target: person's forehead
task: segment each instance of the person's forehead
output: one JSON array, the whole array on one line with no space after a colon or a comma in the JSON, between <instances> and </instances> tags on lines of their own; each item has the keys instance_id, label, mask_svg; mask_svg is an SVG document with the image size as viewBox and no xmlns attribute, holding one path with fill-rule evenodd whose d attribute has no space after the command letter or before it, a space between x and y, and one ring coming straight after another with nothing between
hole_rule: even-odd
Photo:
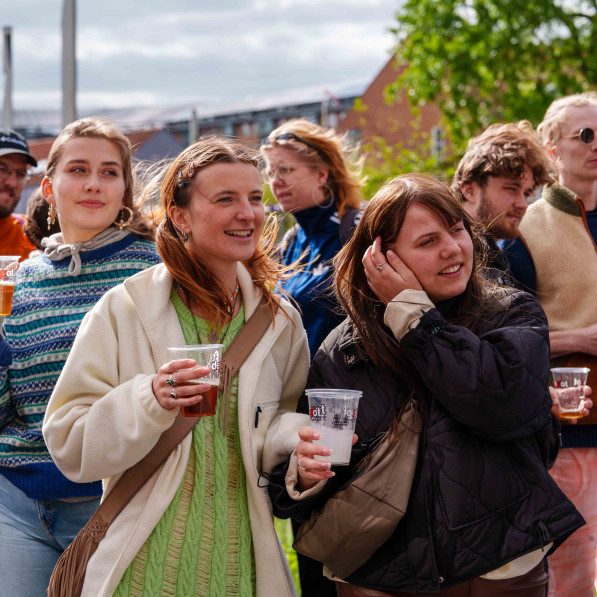
<instances>
[{"instance_id":1,"label":"person's forehead","mask_svg":"<svg viewBox=\"0 0 597 597\"><path fill-rule=\"evenodd\" d=\"M574 129L575 131L584 128L590 128L597 129L597 105L593 106L589 106L575 107L571 107L566 111L564 121L563 123L564 127Z\"/></svg>"},{"instance_id":2,"label":"person's forehead","mask_svg":"<svg viewBox=\"0 0 597 597\"><path fill-rule=\"evenodd\" d=\"M8 154L0 156L0 162L10 167L15 168L22 168L26 169L28 165L27 158L23 154L15 153L13 154Z\"/></svg>"},{"instance_id":3,"label":"person's forehead","mask_svg":"<svg viewBox=\"0 0 597 597\"><path fill-rule=\"evenodd\" d=\"M266 161L270 164L289 163L300 163L304 161L301 155L296 151L290 148L281 146L276 146L264 153Z\"/></svg>"},{"instance_id":4,"label":"person's forehead","mask_svg":"<svg viewBox=\"0 0 597 597\"><path fill-rule=\"evenodd\" d=\"M487 180L490 182L492 181L497 184L514 184L520 186L530 184L534 186L534 180L532 171L530 167L526 163L521 176L517 177L512 177L500 175L489 175Z\"/></svg>"}]
</instances>

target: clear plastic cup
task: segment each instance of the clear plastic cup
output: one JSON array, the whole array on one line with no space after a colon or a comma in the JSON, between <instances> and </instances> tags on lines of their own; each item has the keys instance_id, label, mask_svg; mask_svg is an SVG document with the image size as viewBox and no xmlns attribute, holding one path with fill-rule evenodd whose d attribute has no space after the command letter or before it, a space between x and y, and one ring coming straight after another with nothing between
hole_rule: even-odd
<instances>
[{"instance_id":1,"label":"clear plastic cup","mask_svg":"<svg viewBox=\"0 0 597 597\"><path fill-rule=\"evenodd\" d=\"M554 385L557 391L559 407L559 417L565 419L578 419L583 416L584 404L584 389L590 369L585 367L563 367L551 369Z\"/></svg>"},{"instance_id":2,"label":"clear plastic cup","mask_svg":"<svg viewBox=\"0 0 597 597\"><path fill-rule=\"evenodd\" d=\"M203 399L198 403L188 406L181 407L182 416L189 417L212 416L216 414L218 390L220 379L220 367L222 356L223 344L209 344L207 345L190 345L178 347L171 347L167 348L171 360L192 359L196 360L196 366L206 366L210 368L210 372L207 376L193 379L189 382L199 384L208 383L212 386L207 392L203 393Z\"/></svg>"},{"instance_id":3,"label":"clear plastic cup","mask_svg":"<svg viewBox=\"0 0 597 597\"><path fill-rule=\"evenodd\" d=\"M13 296L15 285L16 274L18 269L20 256L0 256L0 316L7 316L11 314Z\"/></svg>"},{"instance_id":4,"label":"clear plastic cup","mask_svg":"<svg viewBox=\"0 0 597 597\"><path fill-rule=\"evenodd\" d=\"M315 456L316 459L329 461L332 465L345 465L349 464L351 454L352 442L358 411L358 406L362 391L338 389L327 389L309 389L305 391L309 401L310 427L317 430L321 435L321 439L313 442L331 449L331 455L326 457L322 456Z\"/></svg>"}]
</instances>

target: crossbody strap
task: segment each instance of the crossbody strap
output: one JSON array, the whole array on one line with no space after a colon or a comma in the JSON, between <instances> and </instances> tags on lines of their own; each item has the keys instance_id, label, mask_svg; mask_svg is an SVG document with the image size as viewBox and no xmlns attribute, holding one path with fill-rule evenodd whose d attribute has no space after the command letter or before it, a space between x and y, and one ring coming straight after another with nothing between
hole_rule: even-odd
<instances>
[{"instance_id":1,"label":"crossbody strap","mask_svg":"<svg viewBox=\"0 0 597 597\"><path fill-rule=\"evenodd\" d=\"M140 489L159 468L163 464L174 449L193 428L198 421L198 418L184 417L179 413L170 428L164 432L150 452L141 460L123 473L110 493L105 498L85 527L102 531L93 534L100 540L109 526ZM273 313L263 296L258 307L234 339L223 356L222 363L236 374L250 353L263 336L273 319Z\"/></svg>"}]
</instances>

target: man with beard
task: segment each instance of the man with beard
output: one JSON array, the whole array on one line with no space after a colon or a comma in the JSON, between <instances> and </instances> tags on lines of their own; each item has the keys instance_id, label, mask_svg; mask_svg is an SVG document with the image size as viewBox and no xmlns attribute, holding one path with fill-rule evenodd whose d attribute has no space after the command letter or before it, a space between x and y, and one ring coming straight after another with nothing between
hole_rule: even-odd
<instances>
[{"instance_id":1,"label":"man with beard","mask_svg":"<svg viewBox=\"0 0 597 597\"><path fill-rule=\"evenodd\" d=\"M13 211L20 199L27 177L28 165L36 167L37 163L31 153L27 143L23 136L14 131L6 129L0 129L0 255L19 255L23 258L27 258L30 252L36 249L23 232L23 220L13 215Z\"/></svg>"},{"instance_id":2,"label":"man with beard","mask_svg":"<svg viewBox=\"0 0 597 597\"><path fill-rule=\"evenodd\" d=\"M496 241L500 239L513 239L517 237L519 224L527 209L529 197L533 195L538 186L554 183L553 166L545 150L542 146L531 124L527 120L516 123L490 125L481 135L471 139L455 173L452 188L461 194L465 211L482 227L487 244L486 267L487 276L502 284L517 285L509 274L509 261L499 248Z\"/></svg>"}]
</instances>

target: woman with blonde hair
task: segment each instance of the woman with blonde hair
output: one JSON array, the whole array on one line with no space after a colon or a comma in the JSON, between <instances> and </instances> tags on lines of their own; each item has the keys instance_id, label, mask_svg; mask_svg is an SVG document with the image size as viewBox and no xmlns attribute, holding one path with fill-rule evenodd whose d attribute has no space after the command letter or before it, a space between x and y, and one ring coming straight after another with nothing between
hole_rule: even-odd
<instances>
[{"instance_id":1,"label":"woman with blonde hair","mask_svg":"<svg viewBox=\"0 0 597 597\"><path fill-rule=\"evenodd\" d=\"M271 190L281 207L296 218L298 224L288 232L282 242L282 261L287 265L302 262L303 267L283 283L283 288L300 305L304 324L308 334L310 350L313 354L327 334L339 323L338 304L329 292L333 271L331 260L350 237L361 213L362 193L362 182L359 177L360 164L351 158L351 151L346 145L346 139L307 120L290 120L274 130L262 144L261 152L266 162L266 174Z\"/></svg>"},{"instance_id":2,"label":"woman with blonde hair","mask_svg":"<svg viewBox=\"0 0 597 597\"><path fill-rule=\"evenodd\" d=\"M264 475L289 454L305 416L295 414L296 401L304 386L309 360L306 337L297 311L274 289L284 269L271 255L276 230L262 234L265 216L257 154L236 141L215 137L200 140L183 151L169 167L162 182L161 196L165 217L158 230L157 244L164 263L135 276L111 291L84 321L47 409L43 433L56 463L68 478L82 483L102 478L108 495L124 472L139 462L176 420L180 408L200 402L210 385L191 381L210 372L189 359L170 361L166 347L219 342L227 349L263 299L274 318L238 371L218 397L216 416L203 416L147 483L133 496L113 523L88 564L82 595L155 596L294 595L293 580L274 528Z\"/></svg>"},{"instance_id":3,"label":"woman with blonde hair","mask_svg":"<svg viewBox=\"0 0 597 597\"><path fill-rule=\"evenodd\" d=\"M132 197L131 144L114 122L94 116L70 123L58 136L51 147L41 191L49 206L48 228L59 222L62 231L42 240L43 254L25 261L18 271L11 315L4 320L5 340L0 335L0 342L10 351L10 357L0 369L0 579L0 595L44 595L54 564L98 506L102 488L99 482L75 483L65 477L54 464L42 436L42 421L46 406L72 346L78 328L85 315L109 289L136 273L160 262L154 243L154 228Z\"/></svg>"}]
</instances>

